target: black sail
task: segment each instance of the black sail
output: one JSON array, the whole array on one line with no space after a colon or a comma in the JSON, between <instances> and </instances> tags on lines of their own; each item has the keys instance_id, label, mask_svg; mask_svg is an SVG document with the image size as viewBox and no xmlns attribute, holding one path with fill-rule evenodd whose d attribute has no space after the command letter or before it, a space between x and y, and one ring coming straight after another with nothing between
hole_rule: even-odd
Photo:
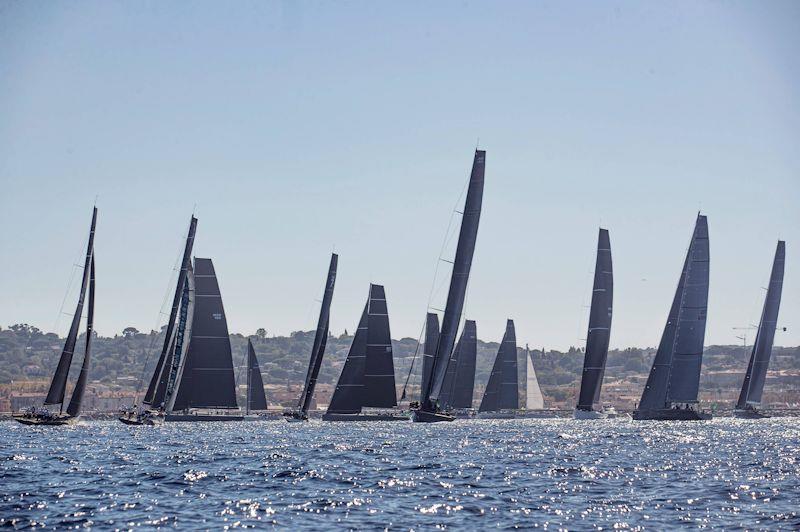
<instances>
[{"instance_id":1,"label":"black sail","mask_svg":"<svg viewBox=\"0 0 800 532\"><path fill-rule=\"evenodd\" d=\"M709 273L709 245L707 217L698 215L693 235L663 334L638 409L654 409L669 408L672 403L692 403L697 402L707 312Z\"/></svg>"},{"instance_id":2,"label":"black sail","mask_svg":"<svg viewBox=\"0 0 800 532\"><path fill-rule=\"evenodd\" d=\"M421 387L421 394L424 394L428 387L430 381L434 358L439 336L439 322L438 315L431 313L427 313L426 317L425 338L423 357Z\"/></svg>"},{"instance_id":3,"label":"black sail","mask_svg":"<svg viewBox=\"0 0 800 532\"><path fill-rule=\"evenodd\" d=\"M613 293L613 281L612 260L609 235L607 229L599 229L597 253L590 313L582 377L577 408L581 410L592 410L593 404L599 400L601 386L607 358L612 317Z\"/></svg>"},{"instance_id":4,"label":"black sail","mask_svg":"<svg viewBox=\"0 0 800 532\"><path fill-rule=\"evenodd\" d=\"M486 412L510 409L518 409L519 403L516 338L513 320L507 320L507 327L496 357L492 370L479 410L481 412Z\"/></svg>"},{"instance_id":5,"label":"black sail","mask_svg":"<svg viewBox=\"0 0 800 532\"><path fill-rule=\"evenodd\" d=\"M194 258L194 307L191 317L191 331L186 357L172 410L177 411L189 408L237 408L234 373L229 333L220 291L212 260L205 258Z\"/></svg>"},{"instance_id":6,"label":"black sail","mask_svg":"<svg viewBox=\"0 0 800 532\"><path fill-rule=\"evenodd\" d=\"M423 394L422 410L432 411L436 410L451 353L454 346L462 314L467 286L476 243L481 211L485 170L485 151L476 150L466 197L446 305L432 368L431 378Z\"/></svg>"},{"instance_id":7,"label":"black sail","mask_svg":"<svg viewBox=\"0 0 800 532\"><path fill-rule=\"evenodd\" d=\"M83 360L80 372L67 409L67 414L74 417L79 416L81 411L82 402L85 392L91 360L91 345L94 329L93 330L94 313L95 291L95 267L94 254L92 254L90 266L90 275L87 317L86 340Z\"/></svg>"},{"instance_id":8,"label":"black sail","mask_svg":"<svg viewBox=\"0 0 800 532\"><path fill-rule=\"evenodd\" d=\"M370 407L393 407L397 405L392 346L387 304L384 287L380 285L371 284L368 305L368 321L366 351L366 360L364 372L363 406Z\"/></svg>"},{"instance_id":9,"label":"black sail","mask_svg":"<svg viewBox=\"0 0 800 532\"><path fill-rule=\"evenodd\" d=\"M247 389L247 401L246 410L248 413L253 410L267 410L267 401L262 377L256 354L254 348L250 339L248 338Z\"/></svg>"},{"instance_id":10,"label":"black sail","mask_svg":"<svg viewBox=\"0 0 800 532\"><path fill-rule=\"evenodd\" d=\"M752 350L747 372L736 407L741 410L749 406L759 406L762 400L763 390L773 345L782 293L785 261L785 241L778 241L771 272L769 284L755 342Z\"/></svg>"},{"instance_id":11,"label":"black sail","mask_svg":"<svg viewBox=\"0 0 800 532\"><path fill-rule=\"evenodd\" d=\"M455 408L471 408L474 390L474 384L476 368L477 345L476 324L474 320L465 320L465 324L460 338L458 344L458 363L453 386L452 393L449 399L449 405Z\"/></svg>"},{"instance_id":12,"label":"black sail","mask_svg":"<svg viewBox=\"0 0 800 532\"><path fill-rule=\"evenodd\" d=\"M191 255L196 231L197 219L192 215L190 222L180 269L178 277L169 319L166 325L164 343L157 363L144 398L142 402L158 407L163 400L163 395L157 399L156 394L160 381L165 381L164 368L169 366L168 360L171 346L174 342L174 335L175 325L186 280L187 272L191 265Z\"/></svg>"},{"instance_id":13,"label":"black sail","mask_svg":"<svg viewBox=\"0 0 800 532\"><path fill-rule=\"evenodd\" d=\"M365 306L344 365L328 408L328 413L355 414L360 413L363 405L364 375L366 356L367 332L369 300Z\"/></svg>"},{"instance_id":14,"label":"black sail","mask_svg":"<svg viewBox=\"0 0 800 532\"><path fill-rule=\"evenodd\" d=\"M79 327L84 305L87 288L90 276L90 266L93 253L93 247L97 215L97 207L93 211L81 285L78 302L64 346L46 398L44 402L45 405L62 404L64 400L67 380L77 340Z\"/></svg>"},{"instance_id":15,"label":"black sail","mask_svg":"<svg viewBox=\"0 0 800 532\"><path fill-rule=\"evenodd\" d=\"M456 381L456 375L459 364L460 353L461 349L461 341L463 337L463 330L462 332L462 336L455 345L450 358L439 398L439 403L440 407L446 409L452 406L452 393L453 393Z\"/></svg>"},{"instance_id":16,"label":"black sail","mask_svg":"<svg viewBox=\"0 0 800 532\"><path fill-rule=\"evenodd\" d=\"M329 323L330 307L335 284L338 260L338 255L334 253L331 257L322 303L307 373L302 394L297 407L306 414L310 406L320 369L329 331Z\"/></svg>"}]
</instances>

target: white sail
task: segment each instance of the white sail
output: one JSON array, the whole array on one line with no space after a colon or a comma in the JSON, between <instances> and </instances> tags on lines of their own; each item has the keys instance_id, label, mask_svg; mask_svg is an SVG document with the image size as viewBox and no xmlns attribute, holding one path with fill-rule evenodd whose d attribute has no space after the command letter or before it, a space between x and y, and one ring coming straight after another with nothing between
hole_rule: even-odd
<instances>
[{"instance_id":1,"label":"white sail","mask_svg":"<svg viewBox=\"0 0 800 532\"><path fill-rule=\"evenodd\" d=\"M533 365L531 352L526 349L526 409L531 410L544 409L544 402L543 397Z\"/></svg>"}]
</instances>

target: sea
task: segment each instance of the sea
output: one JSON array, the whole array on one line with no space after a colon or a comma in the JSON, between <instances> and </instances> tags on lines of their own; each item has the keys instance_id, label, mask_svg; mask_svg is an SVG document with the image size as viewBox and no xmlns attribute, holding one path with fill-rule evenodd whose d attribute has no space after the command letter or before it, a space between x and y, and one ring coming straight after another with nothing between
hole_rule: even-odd
<instances>
[{"instance_id":1,"label":"sea","mask_svg":"<svg viewBox=\"0 0 800 532\"><path fill-rule=\"evenodd\" d=\"M637 422L626 420L580 421L561 419L467 420L428 425L405 422L332 423L317 421L290 424L282 420L250 422L168 424L158 427L129 427L115 421L86 421L73 427L33 428L10 422L0 422L0 525L13 528L75 528L124 529L160 527L202 529L251 528L290 528L295 530L479 528L606 529L744 528L751 529L800 529L800 418L741 420L722 418L706 422Z\"/></svg>"}]
</instances>

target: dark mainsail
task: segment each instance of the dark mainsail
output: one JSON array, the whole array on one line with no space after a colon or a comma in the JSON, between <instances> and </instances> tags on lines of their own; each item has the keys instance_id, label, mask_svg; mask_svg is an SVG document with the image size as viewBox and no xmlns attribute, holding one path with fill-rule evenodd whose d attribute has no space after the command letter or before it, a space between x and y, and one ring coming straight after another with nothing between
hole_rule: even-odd
<instances>
[{"instance_id":1,"label":"dark mainsail","mask_svg":"<svg viewBox=\"0 0 800 532\"><path fill-rule=\"evenodd\" d=\"M675 404L697 402L707 311L709 280L709 244L707 220L706 216L698 215L693 235L667 321L639 406L639 410L669 409Z\"/></svg>"},{"instance_id":2,"label":"dark mainsail","mask_svg":"<svg viewBox=\"0 0 800 532\"><path fill-rule=\"evenodd\" d=\"M349 352L328 409L328 413L339 414L359 414L363 407L377 407L390 408L397 405L392 346L384 286L371 284L368 298Z\"/></svg>"},{"instance_id":3,"label":"dark mainsail","mask_svg":"<svg viewBox=\"0 0 800 532\"><path fill-rule=\"evenodd\" d=\"M163 370L171 365L169 359L175 340L174 336L175 326L186 281L187 273L191 265L191 255L196 231L197 219L192 215L190 222L189 230L185 242L185 246L169 319L166 325L164 343L159 358L143 400L145 404L160 407L164 400L163 392L166 387L167 373ZM159 384L162 393L158 394Z\"/></svg>"},{"instance_id":4,"label":"dark mainsail","mask_svg":"<svg viewBox=\"0 0 800 532\"><path fill-rule=\"evenodd\" d=\"M609 235L607 229L599 229L597 253L590 313L582 377L577 408L581 410L590 411L599 400L608 351L612 316L613 292L613 281L612 260Z\"/></svg>"},{"instance_id":5,"label":"dark mainsail","mask_svg":"<svg viewBox=\"0 0 800 532\"><path fill-rule=\"evenodd\" d=\"M321 365L329 331L329 324L330 306L334 289L338 260L338 255L334 253L331 257L326 283L311 355L303 392L298 403L298 408L304 415L308 412Z\"/></svg>"},{"instance_id":6,"label":"dark mainsail","mask_svg":"<svg viewBox=\"0 0 800 532\"><path fill-rule=\"evenodd\" d=\"M97 207L93 211L80 291L78 302L62 352L47 395L43 404L48 405L60 404L63 408L67 380L77 340L80 321L82 316L87 288L90 278L91 261L93 256L93 247L97 216Z\"/></svg>"},{"instance_id":7,"label":"dark mainsail","mask_svg":"<svg viewBox=\"0 0 800 532\"><path fill-rule=\"evenodd\" d=\"M785 261L785 241L778 241L771 272L769 284L756 338L754 344L740 395L736 405L737 410L760 406L776 330L779 310L781 300Z\"/></svg>"},{"instance_id":8,"label":"dark mainsail","mask_svg":"<svg viewBox=\"0 0 800 532\"><path fill-rule=\"evenodd\" d=\"M267 410L267 401L264 389L263 380L255 351L250 339L248 337L247 387L246 412L248 413L253 410Z\"/></svg>"},{"instance_id":9,"label":"dark mainsail","mask_svg":"<svg viewBox=\"0 0 800 532\"><path fill-rule=\"evenodd\" d=\"M457 346L458 360L450 395L446 404L454 408L471 408L474 390L474 384L476 368L477 345L476 324L475 320L466 320Z\"/></svg>"},{"instance_id":10,"label":"dark mainsail","mask_svg":"<svg viewBox=\"0 0 800 532\"><path fill-rule=\"evenodd\" d=\"M78 379L72 394L71 399L67 408L67 414L71 416L76 417L80 415L82 403L85 392L91 360L91 345L93 334L94 306L95 298L95 267L94 254L92 253L90 268L89 294L88 301L86 339L84 353L84 357Z\"/></svg>"},{"instance_id":11,"label":"dark mainsail","mask_svg":"<svg viewBox=\"0 0 800 532\"><path fill-rule=\"evenodd\" d=\"M194 306L191 313L189 343L179 376L176 395L171 410L176 411L192 408L234 409L238 407L235 392L235 381L229 333L220 291L212 260L205 258L195 258L192 276L194 280Z\"/></svg>"},{"instance_id":12,"label":"dark mainsail","mask_svg":"<svg viewBox=\"0 0 800 532\"><path fill-rule=\"evenodd\" d=\"M427 313L426 317L425 338L423 356L422 372L421 391L422 396L427 389L430 381L433 363L439 336L439 319L437 314L433 313Z\"/></svg>"},{"instance_id":13,"label":"dark mainsail","mask_svg":"<svg viewBox=\"0 0 800 532\"><path fill-rule=\"evenodd\" d=\"M500 345L486 389L479 410L481 412L490 412L502 410L515 410L519 408L519 398L517 360L517 349L514 323L509 318L503 339Z\"/></svg>"},{"instance_id":14,"label":"dark mainsail","mask_svg":"<svg viewBox=\"0 0 800 532\"><path fill-rule=\"evenodd\" d=\"M485 170L485 150L476 150L466 197L445 310L431 372L431 378L423 393L420 409L426 412L436 412L439 407L439 399L450 358L455 342L462 314L467 286L475 247L481 211Z\"/></svg>"}]
</instances>

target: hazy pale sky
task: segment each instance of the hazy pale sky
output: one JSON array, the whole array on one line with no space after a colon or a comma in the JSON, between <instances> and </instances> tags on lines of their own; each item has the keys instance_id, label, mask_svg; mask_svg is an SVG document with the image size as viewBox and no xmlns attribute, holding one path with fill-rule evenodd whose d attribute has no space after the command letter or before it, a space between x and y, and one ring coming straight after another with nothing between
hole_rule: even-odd
<instances>
[{"instance_id":1,"label":"hazy pale sky","mask_svg":"<svg viewBox=\"0 0 800 532\"><path fill-rule=\"evenodd\" d=\"M706 344L738 343L736 327L757 323L777 239L787 240L786 282L776 345L800 345L800 2L728 2L49 2L0 2L0 326L24 321L63 334L70 320L58 313L76 262L80 262L94 198L98 196L96 329L109 336L130 325L146 331L156 326L193 208L199 219L195 255L214 258L231 331L251 333L260 326L275 334L313 329L330 253L334 246L341 258L331 317L332 332L355 329L371 281L386 285L393 337L419 335L447 222L466 183L476 142L487 152L485 197L466 310L484 340L500 340L507 317L515 319L519 342L558 348L583 344L598 225L609 228L616 280L611 346L656 346L661 334L698 209L709 216L711 255L711 289ZM443 308L446 289L441 288L432 304ZM63 310L73 311L74 285Z\"/></svg>"}]
</instances>

